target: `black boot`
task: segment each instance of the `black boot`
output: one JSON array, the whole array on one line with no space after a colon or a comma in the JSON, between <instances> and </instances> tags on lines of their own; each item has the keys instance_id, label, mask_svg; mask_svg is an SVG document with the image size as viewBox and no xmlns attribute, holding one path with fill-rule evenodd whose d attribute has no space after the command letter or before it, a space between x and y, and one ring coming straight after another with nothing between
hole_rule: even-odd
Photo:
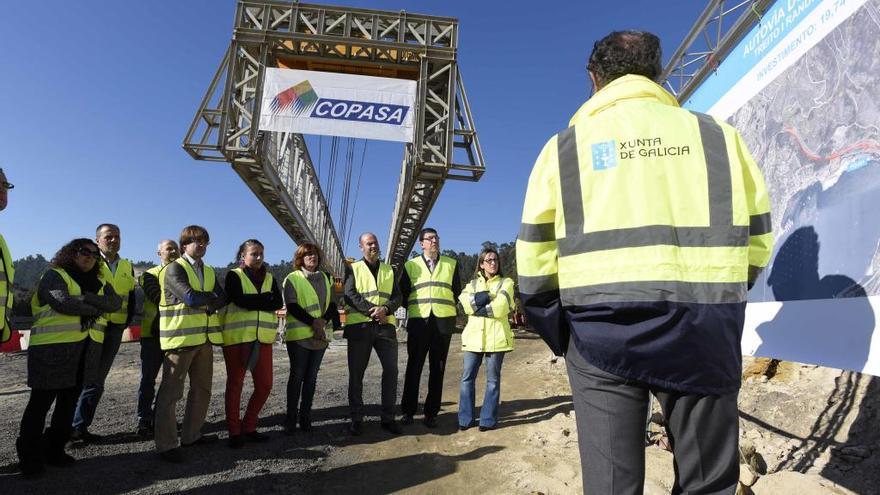
<instances>
[{"instance_id":1,"label":"black boot","mask_svg":"<svg viewBox=\"0 0 880 495\"><path fill-rule=\"evenodd\" d=\"M45 430L44 437L44 457L47 464L60 467L68 466L74 463L76 459L65 452L65 446L69 438L69 431L61 431L51 427Z\"/></svg>"},{"instance_id":2,"label":"black boot","mask_svg":"<svg viewBox=\"0 0 880 495\"><path fill-rule=\"evenodd\" d=\"M301 413L299 417L299 426L300 430L307 432L312 431L312 424L311 419L309 413Z\"/></svg>"},{"instance_id":3,"label":"black boot","mask_svg":"<svg viewBox=\"0 0 880 495\"><path fill-rule=\"evenodd\" d=\"M44 468L42 454L38 444L19 437L16 441L16 448L19 459L19 467L22 473L25 478L36 478L41 476L44 472Z\"/></svg>"}]
</instances>

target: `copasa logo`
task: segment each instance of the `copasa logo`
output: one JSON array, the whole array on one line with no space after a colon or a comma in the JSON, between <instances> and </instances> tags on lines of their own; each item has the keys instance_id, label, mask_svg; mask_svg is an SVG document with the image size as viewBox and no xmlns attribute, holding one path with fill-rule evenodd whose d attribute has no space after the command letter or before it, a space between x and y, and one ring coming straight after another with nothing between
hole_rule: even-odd
<instances>
[{"instance_id":1,"label":"copasa logo","mask_svg":"<svg viewBox=\"0 0 880 495\"><path fill-rule=\"evenodd\" d=\"M409 110L409 106L381 103L325 98L319 97L307 79L277 94L273 99L270 106L273 114L291 113L297 117L307 113L309 117L396 125L402 125Z\"/></svg>"}]
</instances>

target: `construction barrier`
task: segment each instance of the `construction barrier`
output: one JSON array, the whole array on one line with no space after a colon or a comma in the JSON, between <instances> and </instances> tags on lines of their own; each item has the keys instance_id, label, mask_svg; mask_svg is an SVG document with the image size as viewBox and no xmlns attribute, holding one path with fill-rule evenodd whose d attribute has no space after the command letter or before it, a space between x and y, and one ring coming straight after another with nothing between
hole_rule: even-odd
<instances>
[{"instance_id":1,"label":"construction barrier","mask_svg":"<svg viewBox=\"0 0 880 495\"><path fill-rule=\"evenodd\" d=\"M124 330L122 338L122 342L128 342L137 341L140 339L141 331L141 325L132 325Z\"/></svg>"}]
</instances>

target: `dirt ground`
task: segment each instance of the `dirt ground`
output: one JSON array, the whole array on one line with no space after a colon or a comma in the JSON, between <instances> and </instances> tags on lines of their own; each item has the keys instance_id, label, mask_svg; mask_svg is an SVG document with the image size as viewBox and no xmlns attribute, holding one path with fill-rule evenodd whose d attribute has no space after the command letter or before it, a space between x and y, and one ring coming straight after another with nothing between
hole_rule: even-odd
<instances>
[{"instance_id":1,"label":"dirt ground","mask_svg":"<svg viewBox=\"0 0 880 495\"><path fill-rule=\"evenodd\" d=\"M239 450L227 449L222 402L225 376L221 352L215 352L214 394L205 431L220 433L221 443L184 449L185 464L166 464L155 455L153 442L134 438L136 389L139 377L138 343L123 344L91 431L108 436L103 443L71 450L78 461L72 468L48 468L46 475L39 480L23 480L17 471L14 442L29 390L25 385L26 353L0 355L0 485L5 493L135 493L269 494L274 493L407 493L574 494L582 492L576 432L564 361L551 362L549 351L534 334L517 331L516 350L504 359L499 429L490 432L457 431L458 382L462 361L458 336L453 337L446 374L443 405L437 429L429 430L419 422L404 428L404 435L393 436L378 427L380 366L374 356L365 377L365 403L369 403L364 434L354 438L347 433L347 370L344 340L329 347L320 370L313 414L314 431L285 437L282 432L289 362L284 347L275 346L275 378L273 392L263 411L259 428L272 437L267 444L249 444ZM871 398L869 407L858 407L866 398L880 395L870 377L794 365L798 368L771 378L750 377L744 386L742 440L756 446L765 479L774 471L792 470L807 473L832 488L826 493L876 493L878 456L877 400ZM671 454L655 445L646 448L647 469L646 494L669 493L673 479ZM864 458L835 455L857 435ZM399 357L401 390L406 353L402 331ZM484 382L478 382L478 405ZM762 478L754 486L758 494Z\"/></svg>"}]
</instances>

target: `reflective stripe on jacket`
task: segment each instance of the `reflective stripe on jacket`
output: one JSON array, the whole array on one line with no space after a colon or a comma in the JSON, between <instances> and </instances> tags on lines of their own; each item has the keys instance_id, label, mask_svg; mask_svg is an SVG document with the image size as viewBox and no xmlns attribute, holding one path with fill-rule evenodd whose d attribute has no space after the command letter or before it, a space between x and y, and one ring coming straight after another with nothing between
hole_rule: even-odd
<instances>
[{"instance_id":1,"label":"reflective stripe on jacket","mask_svg":"<svg viewBox=\"0 0 880 495\"><path fill-rule=\"evenodd\" d=\"M295 270L286 276L284 284L291 284L296 295L296 303L304 309L313 318L321 318L326 312L330 305L332 298L332 287L328 276L322 273L325 283L325 301L319 301L318 296L307 277L301 270ZM285 341L294 341L307 339L314 337L314 331L311 326L307 325L288 313L286 321ZM286 305L292 301L285 301Z\"/></svg>"},{"instance_id":2,"label":"reflective stripe on jacket","mask_svg":"<svg viewBox=\"0 0 880 495\"><path fill-rule=\"evenodd\" d=\"M103 315L99 316L87 331L82 330L81 315L70 315L57 312L48 304L40 305L38 294L36 290L31 300L31 307L35 320L30 331L29 346L79 342L88 337L98 343L103 343L105 330L107 322ZM65 270L58 268L51 269L59 274L66 284L69 296L78 296L82 295L81 287L75 282ZM97 294L103 295L103 285Z\"/></svg>"},{"instance_id":3,"label":"reflective stripe on jacket","mask_svg":"<svg viewBox=\"0 0 880 495\"><path fill-rule=\"evenodd\" d=\"M408 318L427 318L432 314L438 318L452 317L456 316L456 309L452 286L456 263L454 259L440 255L433 272L429 270L422 255L415 257L405 263L405 269L412 285L407 302L407 312Z\"/></svg>"},{"instance_id":4,"label":"reflective stripe on jacket","mask_svg":"<svg viewBox=\"0 0 880 495\"><path fill-rule=\"evenodd\" d=\"M390 265L380 261L377 276L373 276L369 268L362 259L351 264L357 290L367 301L377 306L386 305L391 297L394 284L394 273ZM346 306L346 326L373 321L370 317L350 306ZM396 318L390 313L387 317L389 325L396 325Z\"/></svg>"},{"instance_id":5,"label":"reflective stripe on jacket","mask_svg":"<svg viewBox=\"0 0 880 495\"><path fill-rule=\"evenodd\" d=\"M589 99L572 118L571 126L548 141L538 158L530 176L516 248L520 293L529 320L557 353L563 354L572 330L579 350L589 362L607 371L667 388L697 393L728 393L739 388L740 338L748 283L753 282L769 260L773 242L769 201L762 176L737 130L710 116L681 109L671 95L646 77L629 75L610 82ZM706 362L689 360L689 354L699 354Z\"/></svg>"},{"instance_id":6,"label":"reflective stripe on jacket","mask_svg":"<svg viewBox=\"0 0 880 495\"><path fill-rule=\"evenodd\" d=\"M0 343L5 342L11 338L11 327L10 322L13 303L13 294L11 290L14 277L14 269L10 252L4 238L0 234Z\"/></svg>"},{"instance_id":7,"label":"reflective stripe on jacket","mask_svg":"<svg viewBox=\"0 0 880 495\"><path fill-rule=\"evenodd\" d=\"M268 311L247 310L230 302L225 308L222 326L223 344L227 346L259 340L259 342L266 344L274 343L278 327L278 319L274 312ZM243 294L252 294L271 293L273 285L272 273L267 271L259 292L250 279L241 268L230 270L239 277Z\"/></svg>"},{"instance_id":8,"label":"reflective stripe on jacket","mask_svg":"<svg viewBox=\"0 0 880 495\"><path fill-rule=\"evenodd\" d=\"M487 281L482 274L478 274L472 281L465 285L459 297L460 302L465 312L468 316L468 320L461 337L463 351L478 352L504 352L514 350L514 338L508 320L508 315L514 308L514 283L512 279L496 275ZM475 301L475 293L487 291L491 301L486 307L486 317L474 315L477 308Z\"/></svg>"},{"instance_id":9,"label":"reflective stripe on jacket","mask_svg":"<svg viewBox=\"0 0 880 495\"><path fill-rule=\"evenodd\" d=\"M224 344L220 326L219 316L216 312L209 315L205 307L197 308L189 307L182 302L175 304L169 304L166 297L165 278L168 273L167 269L161 271L159 277L161 292L159 308L159 334L161 350L167 350L200 345L209 341L213 344L218 345ZM204 285L200 282L191 264L182 257L174 261L183 267L187 274L188 282L193 289L205 292L213 291L215 282L215 274L213 268L203 263L203 273Z\"/></svg>"},{"instance_id":10,"label":"reflective stripe on jacket","mask_svg":"<svg viewBox=\"0 0 880 495\"><path fill-rule=\"evenodd\" d=\"M122 304L119 310L112 313L105 315L108 321L115 324L124 324L128 317L128 309L129 295L136 285L136 281L133 275L132 265L130 261L120 257L118 261L115 273L111 271L106 262L102 263L99 276L103 283L110 283L113 287L115 291L122 299Z\"/></svg>"}]
</instances>

